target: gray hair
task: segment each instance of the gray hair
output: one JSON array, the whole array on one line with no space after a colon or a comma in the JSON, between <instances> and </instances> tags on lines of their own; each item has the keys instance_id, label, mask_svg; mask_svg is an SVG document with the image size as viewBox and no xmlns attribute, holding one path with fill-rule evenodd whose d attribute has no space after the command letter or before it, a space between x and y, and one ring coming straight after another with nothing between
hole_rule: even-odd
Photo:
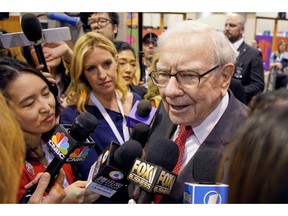
<instances>
[{"instance_id":1,"label":"gray hair","mask_svg":"<svg viewBox=\"0 0 288 216\"><path fill-rule=\"evenodd\" d=\"M170 37L174 35L188 35L192 37L194 33L204 33L211 41L213 45L214 50L214 54L211 60L213 64L222 66L229 63L235 63L237 55L237 51L222 31L218 31L210 26L206 24L197 21L189 20L185 20L187 21L182 21L178 23L174 26L170 28L159 36L157 42L159 50L167 42L172 43ZM177 43L186 43L187 41L183 41L177 40ZM205 49L205 47L202 48Z\"/></svg>"}]
</instances>

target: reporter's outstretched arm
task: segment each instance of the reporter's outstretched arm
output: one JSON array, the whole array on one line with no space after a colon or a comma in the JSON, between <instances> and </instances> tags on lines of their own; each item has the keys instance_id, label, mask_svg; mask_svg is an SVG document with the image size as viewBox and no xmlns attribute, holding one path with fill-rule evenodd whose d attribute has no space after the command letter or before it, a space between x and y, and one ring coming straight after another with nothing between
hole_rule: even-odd
<instances>
[{"instance_id":1,"label":"reporter's outstretched arm","mask_svg":"<svg viewBox=\"0 0 288 216\"><path fill-rule=\"evenodd\" d=\"M61 57L64 61L70 64L72 59L73 51L66 42L62 41L58 41L60 42L45 43L43 46L43 50L45 58L45 59L47 62L52 61L57 58Z\"/></svg>"},{"instance_id":2,"label":"reporter's outstretched arm","mask_svg":"<svg viewBox=\"0 0 288 216\"><path fill-rule=\"evenodd\" d=\"M86 184L86 181L81 181L79 180L70 185L64 189L66 193L66 196L62 203L91 203L99 199L100 195L96 193L92 192L85 188Z\"/></svg>"}]
</instances>

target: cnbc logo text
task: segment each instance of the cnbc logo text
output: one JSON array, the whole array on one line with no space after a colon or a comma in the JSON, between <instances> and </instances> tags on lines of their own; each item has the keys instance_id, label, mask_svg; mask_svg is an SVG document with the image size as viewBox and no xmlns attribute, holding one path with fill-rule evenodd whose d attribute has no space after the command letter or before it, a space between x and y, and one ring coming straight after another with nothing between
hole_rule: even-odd
<instances>
[{"instance_id":1,"label":"cnbc logo text","mask_svg":"<svg viewBox=\"0 0 288 216\"><path fill-rule=\"evenodd\" d=\"M57 133L52 136L52 137L48 142L49 145L57 156L61 159L63 160L68 152L69 145L68 141L68 137L64 134L66 133L58 132Z\"/></svg>"},{"instance_id":2,"label":"cnbc logo text","mask_svg":"<svg viewBox=\"0 0 288 216\"><path fill-rule=\"evenodd\" d=\"M156 181L159 174L159 167L151 163L145 161L139 160L141 159L136 159L132 168L127 178L131 181L137 184L138 184L143 188L149 191L149 190L152 191L155 181Z\"/></svg>"}]
</instances>

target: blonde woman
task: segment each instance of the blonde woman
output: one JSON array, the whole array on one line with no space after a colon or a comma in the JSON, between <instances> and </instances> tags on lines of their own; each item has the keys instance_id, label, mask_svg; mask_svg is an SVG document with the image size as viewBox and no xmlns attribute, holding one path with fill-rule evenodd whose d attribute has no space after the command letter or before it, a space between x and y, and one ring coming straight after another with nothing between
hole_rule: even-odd
<instances>
[{"instance_id":1,"label":"blonde woman","mask_svg":"<svg viewBox=\"0 0 288 216\"><path fill-rule=\"evenodd\" d=\"M86 180L88 176L91 165L96 161L99 154L113 141L122 144L130 138L129 128L126 125L126 117L129 113L133 105L141 97L129 91L123 81L117 72L117 64L118 62L117 51L113 43L101 34L93 32L90 32L81 36L75 44L70 71L71 79L71 83L68 88L67 97L68 107L62 113L60 119L60 123L66 123L71 124L78 114L84 111L88 111L98 119L98 124L91 136L96 143L95 148L89 154L85 161L78 166L78 170L81 178ZM128 202L121 198L120 202Z\"/></svg>"}]
</instances>

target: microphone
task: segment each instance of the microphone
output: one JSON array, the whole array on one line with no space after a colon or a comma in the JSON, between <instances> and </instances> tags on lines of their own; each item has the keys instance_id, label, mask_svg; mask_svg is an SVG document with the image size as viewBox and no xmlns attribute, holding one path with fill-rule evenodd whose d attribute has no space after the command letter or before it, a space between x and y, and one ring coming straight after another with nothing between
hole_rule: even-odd
<instances>
[{"instance_id":1,"label":"microphone","mask_svg":"<svg viewBox=\"0 0 288 216\"><path fill-rule=\"evenodd\" d=\"M138 184L141 188L141 189L137 203L151 203L154 197L154 193L165 195L169 195L173 187L177 177L177 175L171 173L175 166L178 160L179 154L179 149L177 145L172 140L168 139L160 139L155 142L148 148L145 160L136 159L132 168L127 178L132 182Z\"/></svg>"},{"instance_id":2,"label":"microphone","mask_svg":"<svg viewBox=\"0 0 288 216\"><path fill-rule=\"evenodd\" d=\"M211 148L205 148L203 149L198 149L194 156L193 175L195 182L193 183L186 182L184 186L184 203L199 204L216 204L227 203L228 185L216 182L216 177L218 170L219 165L220 165L223 154L221 151Z\"/></svg>"},{"instance_id":3,"label":"microphone","mask_svg":"<svg viewBox=\"0 0 288 216\"><path fill-rule=\"evenodd\" d=\"M138 141L141 145L143 150L146 144L148 139L149 131L150 127L147 125L143 123L137 123L133 129L132 130L130 135L130 139Z\"/></svg>"},{"instance_id":4,"label":"microphone","mask_svg":"<svg viewBox=\"0 0 288 216\"><path fill-rule=\"evenodd\" d=\"M64 14L54 13L53 14L52 12L47 14L47 17L53 20L54 20L64 23L71 25L75 27L80 27L82 24L82 22L81 22L79 17L72 17Z\"/></svg>"},{"instance_id":5,"label":"microphone","mask_svg":"<svg viewBox=\"0 0 288 216\"><path fill-rule=\"evenodd\" d=\"M95 129L97 125L98 121L95 116L88 112L83 112L76 117L72 125L59 125L49 141L48 142L48 146L52 151L55 157L49 164L45 171L49 173L51 177L49 184L47 188L49 190L53 183L56 176L59 172L64 163L68 163L75 164L79 163L85 160L89 153L92 148L94 147L95 143L90 135ZM28 203L31 196L34 192L37 184L26 191L21 200L20 203Z\"/></svg>"},{"instance_id":6,"label":"microphone","mask_svg":"<svg viewBox=\"0 0 288 216\"><path fill-rule=\"evenodd\" d=\"M219 164L221 160L223 155L220 151L210 148L206 148L204 149L199 149L196 153L194 157L193 174L193 175L195 182L202 184L216 184L215 180Z\"/></svg>"},{"instance_id":7,"label":"microphone","mask_svg":"<svg viewBox=\"0 0 288 216\"><path fill-rule=\"evenodd\" d=\"M127 174L131 168L136 157L141 157L142 153L142 148L140 143L134 140L129 140L121 145L112 141L112 142L99 156L96 162L91 166L89 174L87 181L86 188L97 193L106 197L110 198L118 191L119 191L128 185L129 182L126 178Z\"/></svg>"},{"instance_id":8,"label":"microphone","mask_svg":"<svg viewBox=\"0 0 288 216\"><path fill-rule=\"evenodd\" d=\"M136 102L128 115L127 122L127 126L130 128L134 128L137 123L143 123L149 126L154 118L157 112L157 109L151 105L150 101L146 99L142 99L142 100Z\"/></svg>"},{"instance_id":9,"label":"microphone","mask_svg":"<svg viewBox=\"0 0 288 216\"><path fill-rule=\"evenodd\" d=\"M143 123L137 123L133 129L132 130L130 136L130 140L134 140L139 142L141 144L142 148L142 152L141 159L144 158L145 154L144 148L146 144L148 139L149 131L150 127L147 125ZM139 188L140 189L139 185L136 184L132 182L131 181L128 187L128 195L130 199L134 199L135 201L137 198ZM128 173L130 171L129 169Z\"/></svg>"},{"instance_id":10,"label":"microphone","mask_svg":"<svg viewBox=\"0 0 288 216\"><path fill-rule=\"evenodd\" d=\"M43 52L41 42L42 44L42 27L38 17L31 13L27 13L22 16L21 24L22 30L25 35L29 41L33 42L35 51L36 52L39 63L44 65L44 67L42 70L46 72L49 72L48 69Z\"/></svg>"}]
</instances>

